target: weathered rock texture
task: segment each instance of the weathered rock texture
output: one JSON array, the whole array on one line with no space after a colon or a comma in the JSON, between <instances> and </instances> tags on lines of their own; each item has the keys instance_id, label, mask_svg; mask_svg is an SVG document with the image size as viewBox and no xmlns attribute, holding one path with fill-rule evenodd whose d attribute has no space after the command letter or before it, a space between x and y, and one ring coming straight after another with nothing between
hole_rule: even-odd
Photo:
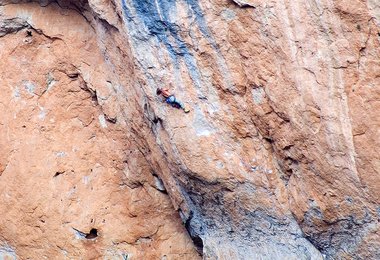
<instances>
[{"instance_id":1,"label":"weathered rock texture","mask_svg":"<svg viewBox=\"0 0 380 260\"><path fill-rule=\"evenodd\" d=\"M0 258L46 259L198 259L202 254L205 259L380 259L379 218L380 214L380 4L376 1L345 1L177 0L90 0L86 1L0 1L1 109L0 128ZM155 93L157 87L169 87L193 110L188 114L165 105Z\"/></svg>"}]
</instances>

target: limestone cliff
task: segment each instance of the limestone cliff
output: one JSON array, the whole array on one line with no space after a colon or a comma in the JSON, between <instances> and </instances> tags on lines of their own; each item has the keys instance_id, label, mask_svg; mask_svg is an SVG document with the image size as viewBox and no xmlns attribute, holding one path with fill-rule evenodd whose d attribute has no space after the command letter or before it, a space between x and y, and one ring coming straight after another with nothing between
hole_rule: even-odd
<instances>
[{"instance_id":1,"label":"limestone cliff","mask_svg":"<svg viewBox=\"0 0 380 260\"><path fill-rule=\"evenodd\" d=\"M380 259L379 221L380 215L380 2L373 0L300 1L222 0L170 0L4 1L0 2L0 110L0 259L201 259ZM157 87L167 87L192 110L187 114L164 103L156 94Z\"/></svg>"}]
</instances>

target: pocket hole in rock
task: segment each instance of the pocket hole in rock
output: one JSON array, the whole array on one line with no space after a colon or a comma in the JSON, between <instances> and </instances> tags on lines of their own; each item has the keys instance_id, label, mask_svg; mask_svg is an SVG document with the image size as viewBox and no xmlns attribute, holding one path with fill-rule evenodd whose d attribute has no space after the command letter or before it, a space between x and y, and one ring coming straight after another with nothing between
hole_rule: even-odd
<instances>
[{"instance_id":1,"label":"pocket hole in rock","mask_svg":"<svg viewBox=\"0 0 380 260\"><path fill-rule=\"evenodd\" d=\"M95 239L98 235L98 230L94 228L92 228L88 234L86 234L85 238L88 239Z\"/></svg>"},{"instance_id":2,"label":"pocket hole in rock","mask_svg":"<svg viewBox=\"0 0 380 260\"><path fill-rule=\"evenodd\" d=\"M64 174L65 171L57 171L53 177L56 177L60 175Z\"/></svg>"}]
</instances>

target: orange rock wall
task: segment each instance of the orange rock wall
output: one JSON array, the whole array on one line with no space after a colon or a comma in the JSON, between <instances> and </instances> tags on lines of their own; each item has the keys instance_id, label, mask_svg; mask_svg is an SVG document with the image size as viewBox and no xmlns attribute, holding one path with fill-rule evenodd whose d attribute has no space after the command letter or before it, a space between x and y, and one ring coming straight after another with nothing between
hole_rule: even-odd
<instances>
[{"instance_id":1,"label":"orange rock wall","mask_svg":"<svg viewBox=\"0 0 380 260\"><path fill-rule=\"evenodd\" d=\"M27 26L0 38L2 60L0 64L2 92L0 103L2 115L0 122L1 164L0 189L0 258L5 259L43 259L166 259L197 259L198 255L166 193L160 190L158 179L152 175L154 171L142 154L125 120L120 117L117 122L113 117L128 106L125 97L118 96L119 89L128 90L134 69L128 66L132 57L120 55L119 60L128 67L117 76L105 59L94 29L77 11L59 8L55 3L43 8L37 4L20 4L1 7L5 18L18 17L29 20ZM85 239L91 229L97 229L97 239Z\"/></svg>"},{"instance_id":2,"label":"orange rock wall","mask_svg":"<svg viewBox=\"0 0 380 260\"><path fill-rule=\"evenodd\" d=\"M96 258L161 259L198 259L200 252L205 259L375 259L380 257L379 231L380 203L379 127L380 73L380 7L376 1L277 1L243 0L229 1L165 0L147 1L139 0L98 0L27 3L11 3L3 0L0 6L1 97L0 106L4 112L0 122L0 200L0 255L24 259L49 258L92 259ZM188 114L167 105L156 95L156 87L169 87L192 111ZM97 238L91 238L90 229L97 229Z\"/></svg>"}]
</instances>

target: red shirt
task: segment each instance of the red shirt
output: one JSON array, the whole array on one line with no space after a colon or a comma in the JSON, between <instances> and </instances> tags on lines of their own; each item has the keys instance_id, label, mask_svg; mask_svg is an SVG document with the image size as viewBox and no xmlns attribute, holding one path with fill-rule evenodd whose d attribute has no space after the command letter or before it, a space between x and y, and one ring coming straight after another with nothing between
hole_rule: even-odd
<instances>
[{"instance_id":1,"label":"red shirt","mask_svg":"<svg viewBox=\"0 0 380 260\"><path fill-rule=\"evenodd\" d=\"M171 95L168 89L162 89L162 95L166 98L170 97L172 94Z\"/></svg>"}]
</instances>

